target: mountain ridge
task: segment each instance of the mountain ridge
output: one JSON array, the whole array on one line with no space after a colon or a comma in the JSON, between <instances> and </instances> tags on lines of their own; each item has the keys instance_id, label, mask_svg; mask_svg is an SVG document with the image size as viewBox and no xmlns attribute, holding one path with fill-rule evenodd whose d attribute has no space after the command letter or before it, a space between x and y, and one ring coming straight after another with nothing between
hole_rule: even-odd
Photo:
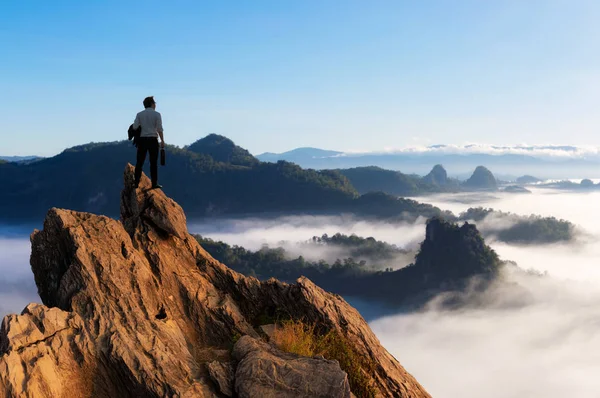
<instances>
[{"instance_id":1,"label":"mountain ridge","mask_svg":"<svg viewBox=\"0 0 600 398\"><path fill-rule=\"evenodd\" d=\"M224 139L226 150L217 154L228 159L234 152L243 154L241 163L235 164L217 161L210 154L215 152L214 146L201 144L198 152L167 146L167 166L159 168L159 180L164 182L165 190L187 209L191 217L212 217L224 215L238 215L269 212L290 214L367 212L371 216L399 217L403 214L408 214L412 217L438 215L442 213L439 209L412 201L388 197L386 213L377 212L375 201L369 208L368 198L362 198L346 178L336 170L321 170L303 169L299 166L288 162L267 163L245 159L246 153L229 140ZM53 207L64 207L114 216L118 216L118 202L112 199L118 196L120 189L119 175L124 163L135 160L135 149L125 141L109 143L91 143L66 149L59 155L29 164L0 163L0 183L8 194L0 196L0 219L5 222L12 220L35 220L41 218L47 209Z\"/></svg>"},{"instance_id":2,"label":"mountain ridge","mask_svg":"<svg viewBox=\"0 0 600 398\"><path fill-rule=\"evenodd\" d=\"M390 170L401 170L406 173L426 174L431 168L431 164L444 164L455 178L462 178L463 174L471 173L476 166L481 165L492 168L499 175L508 175L519 176L524 174L539 175L545 178L571 178L573 172L583 175L589 175L595 171L600 163L600 158L595 151L587 153L585 148L575 148L567 146L518 146L514 147L477 145L473 146L433 145L425 148L408 148L403 151L392 151L349 153L334 151L336 155L323 158L295 155L293 159L287 157L290 151L279 154L270 154L268 158L258 154L257 159L273 162L280 160L287 160L295 162L303 167L319 169L345 169L359 167L375 166Z\"/></svg>"}]
</instances>

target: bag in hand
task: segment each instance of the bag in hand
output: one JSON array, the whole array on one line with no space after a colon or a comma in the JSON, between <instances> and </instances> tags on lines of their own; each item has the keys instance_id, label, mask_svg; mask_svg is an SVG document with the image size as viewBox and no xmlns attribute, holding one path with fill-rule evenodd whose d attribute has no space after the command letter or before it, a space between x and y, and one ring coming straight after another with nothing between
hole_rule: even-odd
<instances>
[{"instance_id":1,"label":"bag in hand","mask_svg":"<svg viewBox=\"0 0 600 398\"><path fill-rule=\"evenodd\" d=\"M161 148L160 153L160 162L161 166L164 166L166 162L165 148Z\"/></svg>"}]
</instances>

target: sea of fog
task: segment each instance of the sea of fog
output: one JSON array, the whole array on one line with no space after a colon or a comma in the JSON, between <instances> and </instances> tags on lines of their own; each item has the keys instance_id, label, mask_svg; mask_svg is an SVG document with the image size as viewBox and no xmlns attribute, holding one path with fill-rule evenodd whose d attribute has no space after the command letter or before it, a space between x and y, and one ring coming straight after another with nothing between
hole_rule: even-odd
<instances>
[{"instance_id":1,"label":"sea of fog","mask_svg":"<svg viewBox=\"0 0 600 398\"><path fill-rule=\"evenodd\" d=\"M492 240L488 242L503 259L516 261L521 267L549 273L547 278L528 278L516 273L507 274L508 278L526 288L530 297L526 305L516 306L510 304L512 291L500 291L489 297L489 307L449 312L432 306L419 313L385 316L387 311L376 305L352 298L386 348L423 384L434 397L467 398L489 398L556 397L588 398L600 391L600 315L600 211L600 192L578 193L533 188L533 194L461 194L428 196L416 199L458 213L472 207L488 207L523 215L536 214L566 219L576 224L579 232L574 243L531 246L510 245ZM424 237L424 219L413 225L399 225L365 222L346 217L289 217L271 221L249 220L231 220L217 227L191 223L190 229L213 238L255 249L264 244L277 245L281 241L293 242L305 240L315 235L338 232L372 237L402 246L415 247ZM479 225L483 230L500 221L491 219ZM311 253L301 253L309 258Z\"/></svg>"},{"instance_id":2,"label":"sea of fog","mask_svg":"<svg viewBox=\"0 0 600 398\"><path fill-rule=\"evenodd\" d=\"M0 223L0 317L12 312L20 312L29 302L40 302L29 264L30 246L28 235L31 231L28 226L2 226Z\"/></svg>"},{"instance_id":3,"label":"sea of fog","mask_svg":"<svg viewBox=\"0 0 600 398\"><path fill-rule=\"evenodd\" d=\"M534 188L533 194L462 194L429 196L417 199L457 213L476 206L490 207L519 214L537 214L566 219L575 223L580 231L574 243L533 246L510 245L490 240L491 245L503 259L513 260L523 268L549 272L546 278L523 277L520 273L509 273L506 277L526 288L529 298L526 305L508 305L513 292L509 290L490 293L487 307L448 312L431 305L419 313L390 315L376 304L349 298L361 311L383 344L428 390L434 397L489 398L534 397L592 397L600 388L600 328L600 243L600 214L597 210L600 199L600 193L573 193ZM415 249L424 236L425 220L401 225L367 222L341 216L337 217L284 217L274 220L245 219L241 220L223 220L215 224L189 222L191 232L256 250L265 244L276 246L284 243L293 255L302 255L308 258L333 258L341 253L313 249L307 253L306 246L293 244L324 234L342 233L369 236L404 247ZM0 315L20 311L29 301L38 301L29 265L29 228L7 230L0 226ZM498 220L487 220L479 226L486 229Z\"/></svg>"}]
</instances>

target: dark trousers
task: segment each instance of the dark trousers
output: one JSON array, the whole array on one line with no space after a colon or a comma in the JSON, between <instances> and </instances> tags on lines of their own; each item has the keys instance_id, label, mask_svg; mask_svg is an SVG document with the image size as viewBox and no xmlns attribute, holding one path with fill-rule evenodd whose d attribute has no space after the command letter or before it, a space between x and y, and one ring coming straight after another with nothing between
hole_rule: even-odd
<instances>
[{"instance_id":1,"label":"dark trousers","mask_svg":"<svg viewBox=\"0 0 600 398\"><path fill-rule=\"evenodd\" d=\"M145 161L147 152L149 152L150 157L151 177L152 184L153 186L157 185L158 173L158 166L159 144L158 139L153 137L141 137L137 139L137 159L135 171L135 179L136 185L139 184L141 178L143 166Z\"/></svg>"}]
</instances>

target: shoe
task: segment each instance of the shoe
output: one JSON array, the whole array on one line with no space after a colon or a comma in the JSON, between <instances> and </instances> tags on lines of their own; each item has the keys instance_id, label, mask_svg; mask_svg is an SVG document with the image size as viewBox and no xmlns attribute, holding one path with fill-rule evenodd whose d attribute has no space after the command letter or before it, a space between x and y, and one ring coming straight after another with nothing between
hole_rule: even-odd
<instances>
[{"instance_id":1,"label":"shoe","mask_svg":"<svg viewBox=\"0 0 600 398\"><path fill-rule=\"evenodd\" d=\"M162 185L158 184L156 184L152 186L152 189L161 189L163 188Z\"/></svg>"}]
</instances>

